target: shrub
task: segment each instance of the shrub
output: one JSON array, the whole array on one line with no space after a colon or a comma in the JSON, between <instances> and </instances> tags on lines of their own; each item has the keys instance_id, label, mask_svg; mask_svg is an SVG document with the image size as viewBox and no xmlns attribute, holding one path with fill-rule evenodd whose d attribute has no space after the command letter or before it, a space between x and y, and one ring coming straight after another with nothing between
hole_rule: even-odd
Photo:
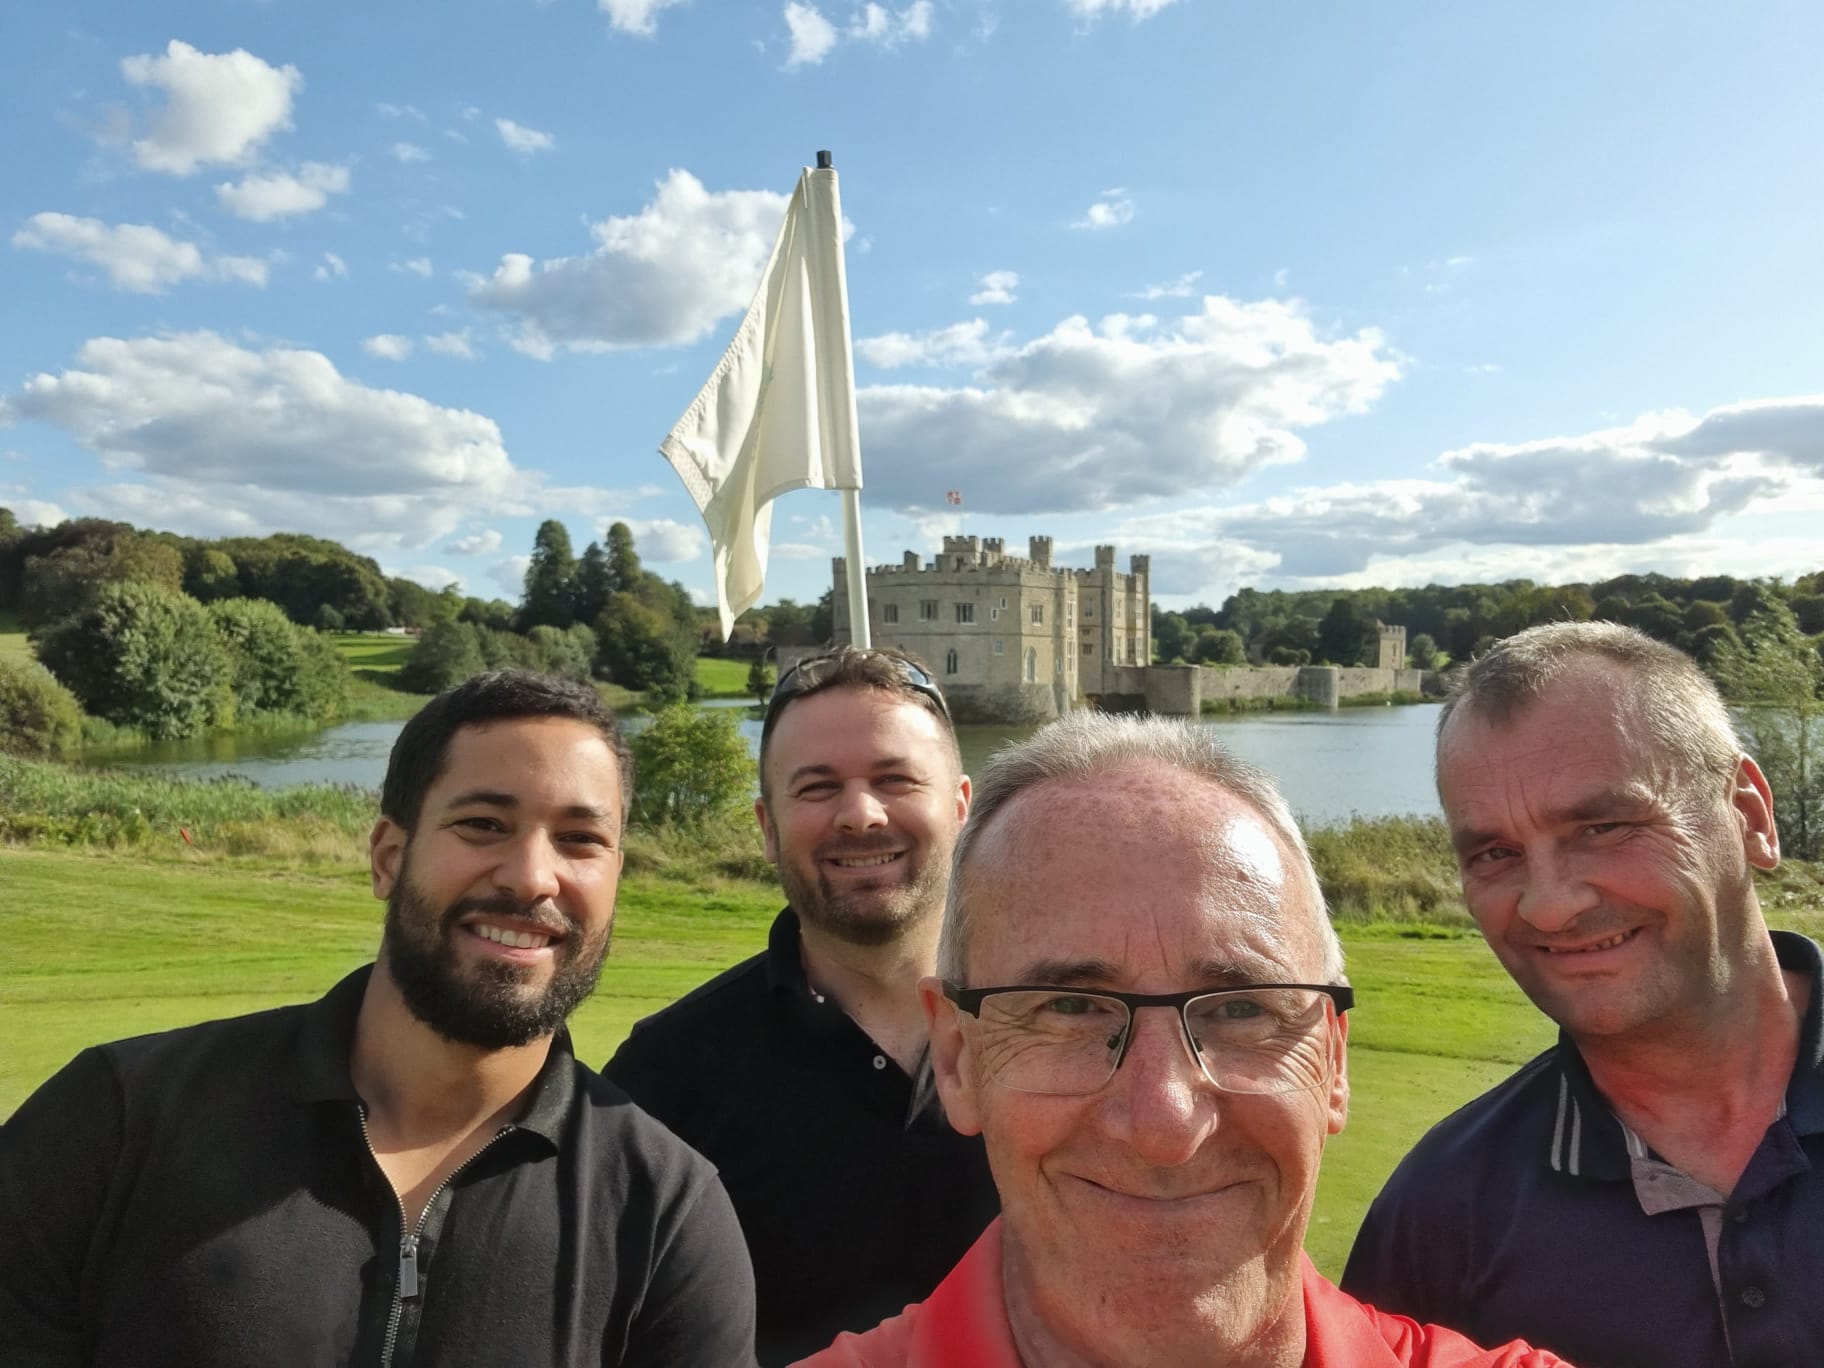
<instances>
[{"instance_id":1,"label":"shrub","mask_svg":"<svg viewBox=\"0 0 1824 1368\"><path fill-rule=\"evenodd\" d=\"M673 704L657 714L650 725L629 739L634 758L635 788L632 818L636 824L652 827L670 824L697 825L734 817L752 799L755 780L754 766L732 709L700 709L686 704Z\"/></svg>"},{"instance_id":2,"label":"shrub","mask_svg":"<svg viewBox=\"0 0 1824 1368\"><path fill-rule=\"evenodd\" d=\"M264 600L237 598L210 604L208 611L230 657L237 714L284 713L326 722L339 714L346 703L349 684L348 669L333 645L314 632L294 624L276 605Z\"/></svg>"},{"instance_id":3,"label":"shrub","mask_svg":"<svg viewBox=\"0 0 1824 1368\"><path fill-rule=\"evenodd\" d=\"M0 658L0 750L32 757L53 757L67 754L79 748L82 737L82 713L76 698L45 669L34 663Z\"/></svg>"},{"instance_id":4,"label":"shrub","mask_svg":"<svg viewBox=\"0 0 1824 1368\"><path fill-rule=\"evenodd\" d=\"M480 633L473 624L465 622L443 622L432 626L422 633L399 674L399 686L409 693L436 694L484 670L488 666L481 652Z\"/></svg>"},{"instance_id":5,"label":"shrub","mask_svg":"<svg viewBox=\"0 0 1824 1368\"><path fill-rule=\"evenodd\" d=\"M189 596L157 584L131 582L102 585L87 608L43 631L35 641L40 659L91 713L117 724L137 727L155 739L186 738L233 717L232 665L206 609Z\"/></svg>"}]
</instances>

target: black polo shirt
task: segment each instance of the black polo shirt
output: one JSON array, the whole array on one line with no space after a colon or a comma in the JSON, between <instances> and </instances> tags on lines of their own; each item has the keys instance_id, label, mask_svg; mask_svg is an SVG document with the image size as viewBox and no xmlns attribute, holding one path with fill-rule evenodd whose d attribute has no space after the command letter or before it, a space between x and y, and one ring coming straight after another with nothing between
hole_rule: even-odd
<instances>
[{"instance_id":1,"label":"black polo shirt","mask_svg":"<svg viewBox=\"0 0 1824 1368\"><path fill-rule=\"evenodd\" d=\"M1568 1036L1508 1080L1438 1124L1403 1161L1367 1214L1342 1279L1343 1289L1381 1309L1456 1328L1481 1344L1521 1337L1584 1368L1805 1368L1824 1364L1824 1039L1819 1002L1824 963L1817 944L1797 934L1774 932L1780 967L1808 975L1812 986L1783 1115L1772 1123L1733 1192L1705 1209L1702 1189L1648 1152L1607 1107Z\"/></svg>"},{"instance_id":2,"label":"black polo shirt","mask_svg":"<svg viewBox=\"0 0 1824 1368\"><path fill-rule=\"evenodd\" d=\"M368 1146L348 1062L368 969L357 971L315 1004L278 1009L86 1049L0 1124L0 1366L366 1367L741 1368L751 1365L752 1285L736 1220L709 1166L576 1059L560 1030L521 1115L449 1178L412 1230Z\"/></svg>"},{"instance_id":3,"label":"black polo shirt","mask_svg":"<svg viewBox=\"0 0 1824 1368\"><path fill-rule=\"evenodd\" d=\"M716 1166L743 1227L755 1269L759 1358L763 1365L786 1364L828 1345L840 1330L865 1330L929 1294L997 1213L998 1200L979 1137L962 1137L948 1125L925 1064L910 1078L836 1003L819 998L805 979L797 916L788 908L775 920L766 952L736 966L636 1026L603 1073Z\"/></svg>"}]
</instances>

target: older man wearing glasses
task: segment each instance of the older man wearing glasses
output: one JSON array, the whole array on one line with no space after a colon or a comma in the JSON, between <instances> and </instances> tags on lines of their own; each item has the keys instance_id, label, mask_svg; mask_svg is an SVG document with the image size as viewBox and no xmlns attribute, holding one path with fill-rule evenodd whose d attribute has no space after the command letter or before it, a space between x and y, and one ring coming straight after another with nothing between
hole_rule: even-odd
<instances>
[{"instance_id":1,"label":"older man wearing glasses","mask_svg":"<svg viewBox=\"0 0 1824 1368\"><path fill-rule=\"evenodd\" d=\"M763 951L637 1026L604 1073L717 1166L740 1219L756 1271L760 1364L780 1365L828 1344L838 1331L865 1328L929 1293L993 1217L998 1204L981 1143L947 1124L932 1082L917 983L933 969L952 849L969 806L970 790L943 695L920 663L891 651L844 650L810 658L780 678L764 720L756 817L788 898Z\"/></svg>"},{"instance_id":2,"label":"older man wearing glasses","mask_svg":"<svg viewBox=\"0 0 1824 1368\"><path fill-rule=\"evenodd\" d=\"M1078 1365L1292 1368L1545 1368L1561 1361L1517 1343L1489 1353L1450 1332L1375 1312L1326 1283L1301 1252L1324 1144L1345 1122L1348 1097L1343 962L1301 836L1270 781L1190 724L1075 714L998 755L988 768L957 850L936 976L920 983L939 1089L953 1123L983 1136L1005 1211L927 1301L863 1335L846 1335L806 1363L821 1368L1065 1368Z\"/></svg>"}]
</instances>

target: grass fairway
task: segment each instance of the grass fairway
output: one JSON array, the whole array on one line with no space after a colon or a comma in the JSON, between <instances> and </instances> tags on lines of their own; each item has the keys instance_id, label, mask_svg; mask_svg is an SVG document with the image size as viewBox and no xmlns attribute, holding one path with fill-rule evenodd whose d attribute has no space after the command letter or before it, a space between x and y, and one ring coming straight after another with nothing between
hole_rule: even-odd
<instances>
[{"instance_id":1,"label":"grass fairway","mask_svg":"<svg viewBox=\"0 0 1824 1368\"><path fill-rule=\"evenodd\" d=\"M705 696L715 698L748 698L752 696L747 687L747 678L751 663L745 660L703 656L698 656L695 661L695 677Z\"/></svg>"},{"instance_id":2,"label":"grass fairway","mask_svg":"<svg viewBox=\"0 0 1824 1368\"><path fill-rule=\"evenodd\" d=\"M371 958L381 916L362 871L308 873L267 861L191 860L13 846L4 849L6 896L0 900L0 1041L0 1117L10 1113L31 1089L87 1044L316 997L343 973ZM1361 1004L1351 1017L1352 1121L1327 1155L1308 1246L1322 1270L1338 1273L1363 1210L1398 1157L1427 1126L1547 1044L1551 1034L1474 937L1412 940L1343 928ZM613 952L599 989L572 1024L581 1058L599 1066L637 1019L761 947L778 895L761 884L686 884L653 876L625 881Z\"/></svg>"},{"instance_id":3,"label":"grass fairway","mask_svg":"<svg viewBox=\"0 0 1824 1368\"><path fill-rule=\"evenodd\" d=\"M0 659L35 660L28 643L24 629L16 614L9 610L0 610Z\"/></svg>"}]
</instances>

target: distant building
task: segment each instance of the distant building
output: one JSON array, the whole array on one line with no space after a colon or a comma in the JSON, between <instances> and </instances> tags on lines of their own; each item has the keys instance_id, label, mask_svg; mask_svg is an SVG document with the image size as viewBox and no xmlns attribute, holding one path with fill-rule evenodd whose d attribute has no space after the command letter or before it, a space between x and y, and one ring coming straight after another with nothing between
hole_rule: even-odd
<instances>
[{"instance_id":1,"label":"distant building","mask_svg":"<svg viewBox=\"0 0 1824 1368\"><path fill-rule=\"evenodd\" d=\"M898 647L926 661L937 675L958 720L1013 723L1040 722L1083 705L1126 706L1135 684L1133 672L1151 664L1149 557L1131 555L1127 572L1117 570L1114 546L1097 546L1093 569L1053 567L1051 537L1031 536L1026 557L1009 556L1001 538L945 537L941 553L927 563L909 549L897 565L874 566L866 572L870 630L875 645ZM849 642L845 560L835 560L833 614L836 645Z\"/></svg>"}]
</instances>

